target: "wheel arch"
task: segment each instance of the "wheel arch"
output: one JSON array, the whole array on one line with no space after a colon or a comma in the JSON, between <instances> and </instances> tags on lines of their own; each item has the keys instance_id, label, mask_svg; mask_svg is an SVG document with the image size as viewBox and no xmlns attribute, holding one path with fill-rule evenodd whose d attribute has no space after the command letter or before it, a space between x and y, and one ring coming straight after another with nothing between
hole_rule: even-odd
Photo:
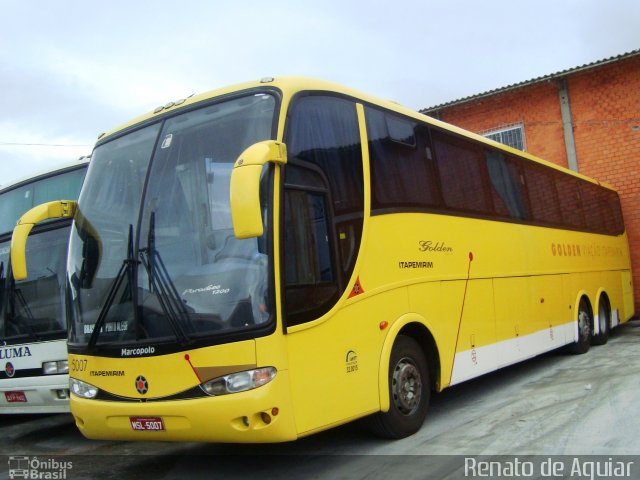
<instances>
[{"instance_id":1,"label":"wheel arch","mask_svg":"<svg viewBox=\"0 0 640 480\"><path fill-rule=\"evenodd\" d=\"M381 353L378 373L380 406L382 412L388 412L390 405L388 375L391 353L394 343L399 335L404 335L412 338L417 341L425 356L429 372L431 390L436 390L440 387L441 368L439 351L435 337L432 333L432 329L429 324L424 318L417 314L405 314L396 320L390 327L384 342Z\"/></svg>"}]
</instances>

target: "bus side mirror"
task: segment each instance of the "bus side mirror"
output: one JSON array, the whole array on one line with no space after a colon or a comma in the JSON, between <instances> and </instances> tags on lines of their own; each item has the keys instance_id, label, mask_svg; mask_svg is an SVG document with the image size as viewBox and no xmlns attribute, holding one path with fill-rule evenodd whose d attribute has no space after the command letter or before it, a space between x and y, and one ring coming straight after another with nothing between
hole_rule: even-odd
<instances>
[{"instance_id":1,"label":"bus side mirror","mask_svg":"<svg viewBox=\"0 0 640 480\"><path fill-rule=\"evenodd\" d=\"M284 165L287 161L286 147L284 143L269 140L257 143L247 148L238 158L232 170L230 185L230 202L232 222L235 236L239 239L259 237L263 234L263 225L260 202L260 179L263 166L268 163L273 163Z\"/></svg>"},{"instance_id":2,"label":"bus side mirror","mask_svg":"<svg viewBox=\"0 0 640 480\"><path fill-rule=\"evenodd\" d=\"M10 257L13 276L16 281L25 280L27 277L26 254L26 246L28 235L35 224L49 219L60 218L72 218L75 213L77 205L77 201L65 200L60 200L41 204L31 209L22 215L13 231L11 242Z\"/></svg>"}]
</instances>

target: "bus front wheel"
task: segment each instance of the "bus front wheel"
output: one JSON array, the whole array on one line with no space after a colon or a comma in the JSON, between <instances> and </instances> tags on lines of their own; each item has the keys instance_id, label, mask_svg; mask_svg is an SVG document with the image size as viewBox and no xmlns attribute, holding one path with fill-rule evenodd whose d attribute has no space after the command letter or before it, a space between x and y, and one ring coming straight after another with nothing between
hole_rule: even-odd
<instances>
[{"instance_id":1,"label":"bus front wheel","mask_svg":"<svg viewBox=\"0 0 640 480\"><path fill-rule=\"evenodd\" d=\"M397 439L406 437L415 433L420 429L425 419L430 398L430 390L429 373L424 353L416 341L411 337L399 335L394 343L390 358L388 380L389 385L390 407L388 412L379 412L371 418L371 426L375 434L385 438Z\"/></svg>"}]
</instances>

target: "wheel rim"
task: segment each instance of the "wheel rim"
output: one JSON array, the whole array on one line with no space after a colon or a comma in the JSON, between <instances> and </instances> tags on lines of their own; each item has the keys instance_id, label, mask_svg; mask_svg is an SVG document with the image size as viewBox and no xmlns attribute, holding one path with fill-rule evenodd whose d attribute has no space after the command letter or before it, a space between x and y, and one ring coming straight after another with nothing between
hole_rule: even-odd
<instances>
[{"instance_id":1,"label":"wheel rim","mask_svg":"<svg viewBox=\"0 0 640 480\"><path fill-rule=\"evenodd\" d=\"M392 382L392 391L394 403L399 412L405 415L411 415L419 408L422 392L422 381L420 373L414 362L410 358L404 357L396 365L393 373Z\"/></svg>"},{"instance_id":2,"label":"wheel rim","mask_svg":"<svg viewBox=\"0 0 640 480\"><path fill-rule=\"evenodd\" d=\"M586 309L581 308L579 315L579 334L581 338L585 340L589 338L590 334L590 316Z\"/></svg>"}]
</instances>

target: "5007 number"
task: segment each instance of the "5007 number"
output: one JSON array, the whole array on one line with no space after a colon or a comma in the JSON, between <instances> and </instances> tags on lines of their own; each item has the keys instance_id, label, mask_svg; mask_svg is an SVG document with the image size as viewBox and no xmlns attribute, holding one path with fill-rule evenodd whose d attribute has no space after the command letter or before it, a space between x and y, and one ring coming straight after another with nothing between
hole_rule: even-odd
<instances>
[{"instance_id":1,"label":"5007 number","mask_svg":"<svg viewBox=\"0 0 640 480\"><path fill-rule=\"evenodd\" d=\"M75 359L71 361L71 371L76 372L81 372L86 370L88 361L85 359L81 360L77 360Z\"/></svg>"}]
</instances>

